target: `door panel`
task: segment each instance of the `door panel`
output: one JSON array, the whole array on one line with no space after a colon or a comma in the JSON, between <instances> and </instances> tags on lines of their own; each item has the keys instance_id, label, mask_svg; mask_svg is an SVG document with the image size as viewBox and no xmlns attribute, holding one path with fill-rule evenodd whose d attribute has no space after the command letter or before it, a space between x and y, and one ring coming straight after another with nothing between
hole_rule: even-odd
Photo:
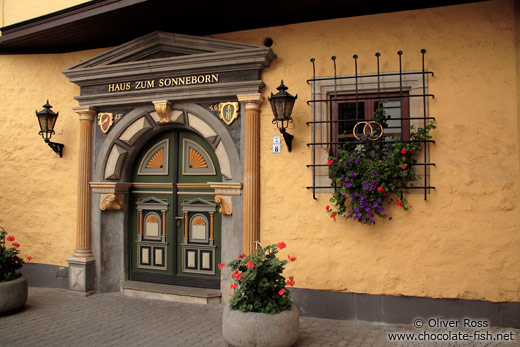
<instances>
[{"instance_id":1,"label":"door panel","mask_svg":"<svg viewBox=\"0 0 520 347\"><path fill-rule=\"evenodd\" d=\"M130 222L131 227L130 248L130 279L135 280L215 288L220 286L220 274L216 264L220 263L221 228L221 218L214 200L213 190L209 187L208 182L218 182L222 179L217 159L212 148L204 139L193 133L176 131L153 138L143 149L134 166L133 183L130 198L131 205Z\"/></svg>"}]
</instances>

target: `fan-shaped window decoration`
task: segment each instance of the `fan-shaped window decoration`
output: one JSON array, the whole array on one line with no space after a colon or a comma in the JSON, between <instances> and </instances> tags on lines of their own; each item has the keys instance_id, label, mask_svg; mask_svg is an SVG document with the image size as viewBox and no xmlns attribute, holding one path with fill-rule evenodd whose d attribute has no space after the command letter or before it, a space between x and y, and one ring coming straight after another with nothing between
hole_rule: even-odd
<instances>
[{"instance_id":1,"label":"fan-shaped window decoration","mask_svg":"<svg viewBox=\"0 0 520 347\"><path fill-rule=\"evenodd\" d=\"M199 145L193 141L187 139L183 139L183 175L216 175L216 171L213 163L208 153Z\"/></svg>"},{"instance_id":2,"label":"fan-shaped window decoration","mask_svg":"<svg viewBox=\"0 0 520 347\"><path fill-rule=\"evenodd\" d=\"M168 153L169 143L168 139L166 139L161 141L151 148L144 156L139 166L138 175L168 175Z\"/></svg>"},{"instance_id":3,"label":"fan-shaped window decoration","mask_svg":"<svg viewBox=\"0 0 520 347\"><path fill-rule=\"evenodd\" d=\"M152 212L147 214L145 218L144 229L144 238L150 238L157 239L161 237L161 233L160 222L161 221L160 216L156 213Z\"/></svg>"},{"instance_id":4,"label":"fan-shaped window decoration","mask_svg":"<svg viewBox=\"0 0 520 347\"><path fill-rule=\"evenodd\" d=\"M209 224L206 216L202 214L196 214L191 217L189 228L189 242L197 242L208 243L208 238Z\"/></svg>"}]
</instances>

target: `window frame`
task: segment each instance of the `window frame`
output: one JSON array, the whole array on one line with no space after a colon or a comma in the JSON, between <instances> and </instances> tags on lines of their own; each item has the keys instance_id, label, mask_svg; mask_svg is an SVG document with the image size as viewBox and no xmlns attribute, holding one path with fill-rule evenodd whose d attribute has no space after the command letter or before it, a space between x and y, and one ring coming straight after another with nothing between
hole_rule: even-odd
<instances>
[{"instance_id":1,"label":"window frame","mask_svg":"<svg viewBox=\"0 0 520 347\"><path fill-rule=\"evenodd\" d=\"M330 104L331 108L330 115L332 123L330 129L331 132L330 137L333 143L343 142L341 140L339 112L339 105L349 103L364 103L363 109L364 117L355 119L359 122L364 121L369 121L374 119L374 113L377 108L375 104L382 101L400 101L400 132L389 132L384 133L384 137L400 136L401 140L408 141L410 138L410 104L408 91L403 91L403 93L399 92L365 93L354 95L343 94L336 97L332 95ZM347 135L347 138L354 138L354 135ZM335 152L335 146L332 146L332 152Z\"/></svg>"}]
</instances>

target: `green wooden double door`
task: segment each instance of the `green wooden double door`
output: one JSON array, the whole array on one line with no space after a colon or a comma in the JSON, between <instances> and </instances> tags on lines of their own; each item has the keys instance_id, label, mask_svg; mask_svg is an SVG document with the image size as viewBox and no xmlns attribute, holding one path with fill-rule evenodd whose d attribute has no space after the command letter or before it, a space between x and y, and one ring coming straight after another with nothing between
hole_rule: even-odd
<instances>
[{"instance_id":1,"label":"green wooden double door","mask_svg":"<svg viewBox=\"0 0 520 347\"><path fill-rule=\"evenodd\" d=\"M221 182L220 168L214 150L206 140L194 133L183 131L174 131L158 135L146 144L137 158L134 165L130 198L130 224L129 251L130 267L129 276L132 280L211 288L220 288L220 275L217 265L220 261L221 235L221 216L215 203L213 191L207 182Z\"/></svg>"}]
</instances>

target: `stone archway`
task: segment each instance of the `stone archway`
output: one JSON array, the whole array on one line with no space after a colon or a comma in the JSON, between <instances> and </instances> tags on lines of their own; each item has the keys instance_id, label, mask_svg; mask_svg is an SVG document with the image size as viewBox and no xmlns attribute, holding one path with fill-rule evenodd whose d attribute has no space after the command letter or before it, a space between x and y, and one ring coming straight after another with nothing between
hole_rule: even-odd
<instances>
[{"instance_id":1,"label":"stone archway","mask_svg":"<svg viewBox=\"0 0 520 347\"><path fill-rule=\"evenodd\" d=\"M127 278L128 256L125 246L128 242L127 238L128 218L128 194L132 186L130 172L136 156L144 144L155 135L174 129L186 129L197 133L206 139L214 149L223 172L223 181L210 185L214 191L214 195L228 203L235 210L233 214L224 216L222 223L223 236L222 253L226 257L239 251L242 240L242 227L241 208L242 204L241 187L241 166L238 149L223 125L210 113L198 105L190 103L178 103L171 105L169 112L168 122L162 122L154 106L136 107L123 117L105 139L95 159L92 188L93 193L92 216L93 221L92 225L93 251L94 258L101 260L95 264L96 286L101 291L118 290L120 280Z\"/></svg>"}]
</instances>

